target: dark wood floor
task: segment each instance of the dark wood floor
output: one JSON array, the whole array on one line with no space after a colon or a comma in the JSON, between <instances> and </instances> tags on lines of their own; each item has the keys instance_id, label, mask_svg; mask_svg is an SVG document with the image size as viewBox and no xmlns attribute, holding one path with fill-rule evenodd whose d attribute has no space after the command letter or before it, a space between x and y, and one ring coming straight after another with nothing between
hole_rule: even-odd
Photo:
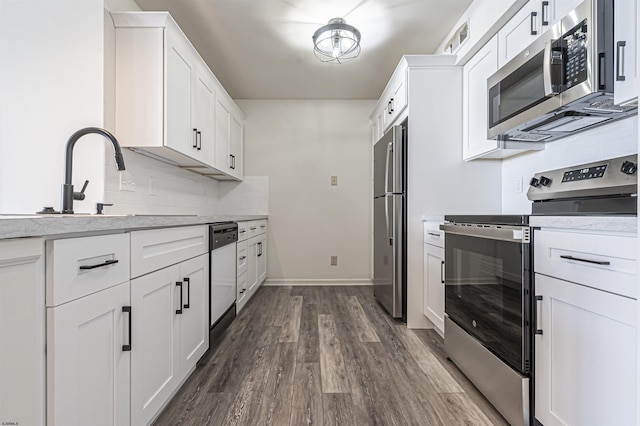
<instances>
[{"instance_id":1,"label":"dark wood floor","mask_svg":"<svg viewBox=\"0 0 640 426\"><path fill-rule=\"evenodd\" d=\"M405 325L390 318L373 298L371 287L262 287L238 316L206 363L195 371L158 419L155 425L350 425L508 425L451 362L446 360L442 347L442 339L433 331L407 329Z\"/></svg>"}]
</instances>

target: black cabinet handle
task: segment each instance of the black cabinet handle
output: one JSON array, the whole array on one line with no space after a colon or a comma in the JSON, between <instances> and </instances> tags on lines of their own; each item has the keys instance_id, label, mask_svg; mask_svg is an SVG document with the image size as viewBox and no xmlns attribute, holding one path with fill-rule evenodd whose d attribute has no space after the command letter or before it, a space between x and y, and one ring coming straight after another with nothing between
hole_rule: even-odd
<instances>
[{"instance_id":1,"label":"black cabinet handle","mask_svg":"<svg viewBox=\"0 0 640 426\"><path fill-rule=\"evenodd\" d=\"M241 294L245 293L246 289L244 289L239 292Z\"/></svg>"},{"instance_id":2,"label":"black cabinet handle","mask_svg":"<svg viewBox=\"0 0 640 426\"><path fill-rule=\"evenodd\" d=\"M123 313L127 313L129 314L129 318L128 329L129 340L128 344L123 344L122 347L122 351L131 351L132 347L132 316L131 314L132 310L131 306L124 306L122 307L122 311Z\"/></svg>"},{"instance_id":3,"label":"black cabinet handle","mask_svg":"<svg viewBox=\"0 0 640 426\"><path fill-rule=\"evenodd\" d=\"M570 260L588 263L602 265L610 265L610 261L601 261L593 260L578 258L572 256L566 255L561 255L560 258Z\"/></svg>"},{"instance_id":4,"label":"black cabinet handle","mask_svg":"<svg viewBox=\"0 0 640 426\"><path fill-rule=\"evenodd\" d=\"M428 232L427 234L432 236L437 237L439 238L441 235L437 233Z\"/></svg>"},{"instance_id":5,"label":"black cabinet handle","mask_svg":"<svg viewBox=\"0 0 640 426\"><path fill-rule=\"evenodd\" d=\"M626 41L618 41L616 45L617 49L616 66L616 81L625 81L626 78L624 74L624 58L625 60L624 54L626 46Z\"/></svg>"},{"instance_id":6,"label":"black cabinet handle","mask_svg":"<svg viewBox=\"0 0 640 426\"><path fill-rule=\"evenodd\" d=\"M200 131L197 131L196 145L196 149L199 150L201 150L201 142L202 136Z\"/></svg>"},{"instance_id":7,"label":"black cabinet handle","mask_svg":"<svg viewBox=\"0 0 640 426\"><path fill-rule=\"evenodd\" d=\"M176 282L176 286L180 288L180 302L179 304L180 308L178 309L176 309L176 314L182 314L183 312L182 308L183 306L183 296L182 287L183 283L181 282Z\"/></svg>"},{"instance_id":8,"label":"black cabinet handle","mask_svg":"<svg viewBox=\"0 0 640 426\"><path fill-rule=\"evenodd\" d=\"M443 284L445 283L444 276L444 268L445 264L444 260L442 261L441 262L441 283Z\"/></svg>"},{"instance_id":9,"label":"black cabinet handle","mask_svg":"<svg viewBox=\"0 0 640 426\"><path fill-rule=\"evenodd\" d=\"M536 320L535 329L535 334L537 335L541 335L543 334L543 330L538 328L539 321L538 320L538 315L539 311L538 306L538 302L540 302L544 299L542 295L536 295L535 298L536 303L535 316L535 322Z\"/></svg>"},{"instance_id":10,"label":"black cabinet handle","mask_svg":"<svg viewBox=\"0 0 640 426\"><path fill-rule=\"evenodd\" d=\"M545 26L549 25L548 14L547 15L549 5L549 1L543 1L542 3L541 16L541 26Z\"/></svg>"},{"instance_id":11,"label":"black cabinet handle","mask_svg":"<svg viewBox=\"0 0 640 426\"><path fill-rule=\"evenodd\" d=\"M537 12L533 11L531 12L530 21L530 29L531 35L537 35L537 31L534 27L535 18L537 17Z\"/></svg>"},{"instance_id":12,"label":"black cabinet handle","mask_svg":"<svg viewBox=\"0 0 640 426\"><path fill-rule=\"evenodd\" d=\"M241 260L247 259L246 258L246 256L242 256L238 259Z\"/></svg>"},{"instance_id":13,"label":"black cabinet handle","mask_svg":"<svg viewBox=\"0 0 640 426\"><path fill-rule=\"evenodd\" d=\"M190 307L190 278L186 277L188 278L183 278L183 280L187 285L187 302L184 306L185 309L189 309Z\"/></svg>"},{"instance_id":14,"label":"black cabinet handle","mask_svg":"<svg viewBox=\"0 0 640 426\"><path fill-rule=\"evenodd\" d=\"M241 234L242 234L246 232L246 231L247 230L243 229L238 232Z\"/></svg>"},{"instance_id":15,"label":"black cabinet handle","mask_svg":"<svg viewBox=\"0 0 640 426\"><path fill-rule=\"evenodd\" d=\"M107 266L115 264L119 262L119 260L113 259L112 260L108 260L102 263L93 265L84 265L79 267L80 270L89 270L93 269Z\"/></svg>"},{"instance_id":16,"label":"black cabinet handle","mask_svg":"<svg viewBox=\"0 0 640 426\"><path fill-rule=\"evenodd\" d=\"M257 244L258 251L257 255L258 257L262 255L262 244L263 243L259 242Z\"/></svg>"},{"instance_id":17,"label":"black cabinet handle","mask_svg":"<svg viewBox=\"0 0 640 426\"><path fill-rule=\"evenodd\" d=\"M197 135L198 131L197 128L193 128L193 143L192 147L195 148L197 148Z\"/></svg>"}]
</instances>

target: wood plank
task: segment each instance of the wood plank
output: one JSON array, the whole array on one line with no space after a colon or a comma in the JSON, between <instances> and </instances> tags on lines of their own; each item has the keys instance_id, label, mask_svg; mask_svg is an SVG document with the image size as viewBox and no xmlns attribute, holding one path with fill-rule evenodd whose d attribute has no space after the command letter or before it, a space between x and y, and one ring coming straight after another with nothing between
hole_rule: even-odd
<instances>
[{"instance_id":1,"label":"wood plank","mask_svg":"<svg viewBox=\"0 0 640 426\"><path fill-rule=\"evenodd\" d=\"M301 317L302 304L303 300L302 296L292 296L289 301L289 305L286 309L286 314L283 322L282 329L279 339L280 342L298 342L299 336Z\"/></svg>"},{"instance_id":2,"label":"wood plank","mask_svg":"<svg viewBox=\"0 0 640 426\"><path fill-rule=\"evenodd\" d=\"M318 306L315 304L304 304L302 310L299 336L298 343L297 362L302 363L320 363L319 348L318 319Z\"/></svg>"},{"instance_id":3,"label":"wood plank","mask_svg":"<svg viewBox=\"0 0 640 426\"><path fill-rule=\"evenodd\" d=\"M296 351L296 343L277 343L275 352L268 365L268 370L267 379L263 393L264 397L262 400L259 414L257 418L252 419L252 424L269 425L283 425L289 423L291 416L291 403L293 396L293 382L296 365L295 357Z\"/></svg>"},{"instance_id":4,"label":"wood plank","mask_svg":"<svg viewBox=\"0 0 640 426\"><path fill-rule=\"evenodd\" d=\"M346 299L346 303L352 320L356 327L356 331L359 341L364 342L380 342L379 338L372 326L368 318L364 312L358 300L357 296L348 296Z\"/></svg>"},{"instance_id":5,"label":"wood plank","mask_svg":"<svg viewBox=\"0 0 640 426\"><path fill-rule=\"evenodd\" d=\"M276 298L275 303L273 307L267 316L266 325L271 326L275 326L280 327L283 325L287 312L286 307L288 306L287 302L288 302L290 296L291 286L281 286L277 287L270 287L276 289Z\"/></svg>"},{"instance_id":6,"label":"wood plank","mask_svg":"<svg viewBox=\"0 0 640 426\"><path fill-rule=\"evenodd\" d=\"M324 414L324 425L329 426L342 426L357 425L353 415L353 403L350 394L324 394L322 399Z\"/></svg>"},{"instance_id":7,"label":"wood plank","mask_svg":"<svg viewBox=\"0 0 640 426\"><path fill-rule=\"evenodd\" d=\"M396 326L396 332L409 353L438 393L462 393L463 390L451 375L425 346L412 330L407 329L405 326Z\"/></svg>"},{"instance_id":8,"label":"wood plank","mask_svg":"<svg viewBox=\"0 0 640 426\"><path fill-rule=\"evenodd\" d=\"M319 342L321 377L322 387L323 393L346 393L350 391L340 344L336 336L335 324L333 315L328 315L320 314L318 318Z\"/></svg>"},{"instance_id":9,"label":"wood plank","mask_svg":"<svg viewBox=\"0 0 640 426\"><path fill-rule=\"evenodd\" d=\"M317 425L321 426L325 424L324 417L322 387L321 389L320 367L318 363L297 363L293 386L294 390L291 405L291 411L290 426L296 426L303 425L312 426Z\"/></svg>"},{"instance_id":10,"label":"wood plank","mask_svg":"<svg viewBox=\"0 0 640 426\"><path fill-rule=\"evenodd\" d=\"M494 424L479 408L471 399L469 396L463 393L445 393L437 395L444 401L443 406L447 407L446 413L450 420L447 424L452 424L452 422L456 422L459 424L465 424L477 426L493 426Z\"/></svg>"}]
</instances>

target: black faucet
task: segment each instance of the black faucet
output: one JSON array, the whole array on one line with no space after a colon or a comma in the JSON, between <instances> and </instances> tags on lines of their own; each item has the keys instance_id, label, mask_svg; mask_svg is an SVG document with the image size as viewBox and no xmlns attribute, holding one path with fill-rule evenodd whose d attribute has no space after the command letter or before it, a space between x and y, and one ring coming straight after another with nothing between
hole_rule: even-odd
<instances>
[{"instance_id":1,"label":"black faucet","mask_svg":"<svg viewBox=\"0 0 640 426\"><path fill-rule=\"evenodd\" d=\"M61 213L66 214L73 214L73 206L74 194L72 182L72 171L73 149L75 144L82 136L93 133L101 135L110 141L114 147L116 165L119 171L125 170L124 160L120 146L116 138L110 133L103 129L95 127L88 127L79 130L72 134L68 140L66 146L65 179L62 189L62 206Z\"/></svg>"}]
</instances>

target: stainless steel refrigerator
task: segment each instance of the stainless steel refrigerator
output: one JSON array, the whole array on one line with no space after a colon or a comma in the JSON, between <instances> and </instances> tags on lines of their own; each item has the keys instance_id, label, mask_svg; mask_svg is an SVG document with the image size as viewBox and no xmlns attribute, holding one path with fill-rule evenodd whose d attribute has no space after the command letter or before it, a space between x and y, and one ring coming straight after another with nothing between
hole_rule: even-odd
<instances>
[{"instance_id":1,"label":"stainless steel refrigerator","mask_svg":"<svg viewBox=\"0 0 640 426\"><path fill-rule=\"evenodd\" d=\"M394 318L402 318L406 323L406 175L407 121L400 125L391 127L374 146L374 267L373 285L374 296Z\"/></svg>"}]
</instances>

